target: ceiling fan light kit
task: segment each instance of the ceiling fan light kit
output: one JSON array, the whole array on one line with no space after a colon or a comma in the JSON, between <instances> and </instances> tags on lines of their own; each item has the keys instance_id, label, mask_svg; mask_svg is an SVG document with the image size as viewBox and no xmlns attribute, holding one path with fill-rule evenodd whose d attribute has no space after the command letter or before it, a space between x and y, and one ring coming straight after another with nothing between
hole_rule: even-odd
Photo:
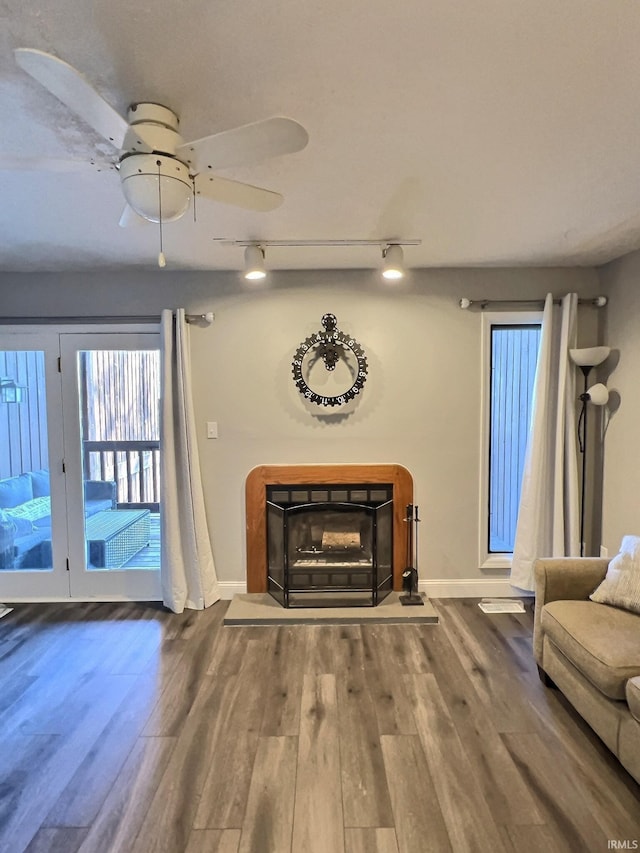
<instances>
[{"instance_id":1,"label":"ceiling fan light kit","mask_svg":"<svg viewBox=\"0 0 640 853\"><path fill-rule=\"evenodd\" d=\"M138 215L153 223L174 221L182 217L189 207L193 193L191 180L187 166L174 158L152 154L135 154L126 156L120 162L120 176L123 193L128 204Z\"/></svg>"}]
</instances>

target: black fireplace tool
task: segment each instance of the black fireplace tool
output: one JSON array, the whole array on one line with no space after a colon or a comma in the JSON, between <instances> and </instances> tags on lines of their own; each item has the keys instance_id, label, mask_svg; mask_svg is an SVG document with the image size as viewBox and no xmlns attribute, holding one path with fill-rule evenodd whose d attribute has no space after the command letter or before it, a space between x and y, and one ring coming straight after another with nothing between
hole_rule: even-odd
<instances>
[{"instance_id":1,"label":"black fireplace tool","mask_svg":"<svg viewBox=\"0 0 640 853\"><path fill-rule=\"evenodd\" d=\"M402 605L424 605L423 597L418 593L418 525L420 521L418 514L418 506L407 505L405 522L407 523L407 567L402 574L404 594L400 595L399 599Z\"/></svg>"}]
</instances>

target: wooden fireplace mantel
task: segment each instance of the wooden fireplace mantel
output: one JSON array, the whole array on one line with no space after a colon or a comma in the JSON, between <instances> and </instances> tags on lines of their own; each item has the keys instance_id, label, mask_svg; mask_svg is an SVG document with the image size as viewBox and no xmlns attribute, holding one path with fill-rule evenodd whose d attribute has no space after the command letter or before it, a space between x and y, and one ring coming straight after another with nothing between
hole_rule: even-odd
<instances>
[{"instance_id":1,"label":"wooden fireplace mantel","mask_svg":"<svg viewBox=\"0 0 640 853\"><path fill-rule=\"evenodd\" d=\"M272 485L378 483L390 483L393 487L393 533L394 537L393 576L393 586L395 590L402 590L402 573L406 567L406 525L404 521L407 505L413 503L413 479L409 471L399 464L312 464L308 465L261 465L251 470L246 479L246 491L247 593L261 593L267 591L267 560L266 487Z\"/></svg>"}]
</instances>

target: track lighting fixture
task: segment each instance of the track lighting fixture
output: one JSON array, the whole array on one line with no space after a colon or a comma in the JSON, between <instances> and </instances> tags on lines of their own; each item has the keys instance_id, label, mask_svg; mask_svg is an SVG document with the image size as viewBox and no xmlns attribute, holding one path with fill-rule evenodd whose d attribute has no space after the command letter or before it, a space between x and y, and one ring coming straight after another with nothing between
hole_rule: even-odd
<instances>
[{"instance_id":1,"label":"track lighting fixture","mask_svg":"<svg viewBox=\"0 0 640 853\"><path fill-rule=\"evenodd\" d=\"M392 280L397 280L403 278L404 274L404 270L403 251L401 246L397 244L389 244L382 250L383 264L383 269L382 274L385 279Z\"/></svg>"},{"instance_id":2,"label":"track lighting fixture","mask_svg":"<svg viewBox=\"0 0 640 853\"><path fill-rule=\"evenodd\" d=\"M261 279L265 277L264 260L266 248L314 248L335 247L339 248L350 247L373 247L382 252L383 265L381 275L390 280L403 278L405 274L403 246L417 246L421 244L421 240L393 238L393 243L386 239L353 239L349 238L335 239L264 239L257 242L214 237L214 242L222 245L242 247L245 249L244 262L244 277L248 279Z\"/></svg>"},{"instance_id":3,"label":"track lighting fixture","mask_svg":"<svg viewBox=\"0 0 640 853\"><path fill-rule=\"evenodd\" d=\"M244 253L245 267L244 275L245 279L253 281L265 279L266 273L264 263L265 254L263 247L253 244L247 246Z\"/></svg>"}]
</instances>

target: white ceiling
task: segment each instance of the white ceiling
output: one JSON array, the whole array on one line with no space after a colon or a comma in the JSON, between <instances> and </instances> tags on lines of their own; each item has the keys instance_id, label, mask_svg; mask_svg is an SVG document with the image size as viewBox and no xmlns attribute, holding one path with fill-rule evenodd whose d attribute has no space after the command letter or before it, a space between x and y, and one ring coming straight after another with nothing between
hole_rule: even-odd
<instances>
[{"instance_id":1,"label":"white ceiling","mask_svg":"<svg viewBox=\"0 0 640 853\"><path fill-rule=\"evenodd\" d=\"M243 249L215 241L277 240L416 239L422 244L404 249L408 267L600 264L640 246L640 3L633 0L405 0L392 4L378 0L271 0L163 0L132 3L128 0L0 0L0 157L87 161L109 145L14 64L13 49L22 45L53 53L83 72L101 94L124 116L131 101L157 101L179 113L183 138L193 139L274 115L294 117L306 127L311 141L303 151L220 174L283 192L285 204L271 213L249 213L211 202L199 202L196 224L190 214L163 229L167 269L241 269ZM0 271L153 267L158 250L158 228L152 225L123 229L117 225L123 206L117 171L0 170ZM381 257L377 247L269 249L266 265L273 268L329 268L376 267Z\"/></svg>"}]
</instances>

